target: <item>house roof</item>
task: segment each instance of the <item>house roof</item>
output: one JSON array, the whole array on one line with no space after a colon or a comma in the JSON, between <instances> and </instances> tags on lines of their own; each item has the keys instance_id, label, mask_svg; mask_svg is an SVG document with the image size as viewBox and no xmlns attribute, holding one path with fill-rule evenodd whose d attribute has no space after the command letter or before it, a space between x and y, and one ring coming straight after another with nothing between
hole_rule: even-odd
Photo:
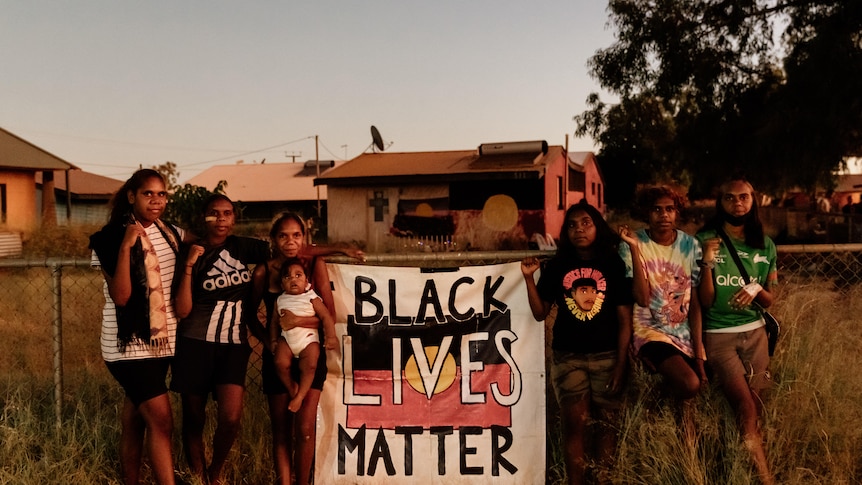
<instances>
[{"instance_id":1,"label":"house roof","mask_svg":"<svg viewBox=\"0 0 862 485\"><path fill-rule=\"evenodd\" d=\"M446 182L455 180L522 179L538 179L544 174L545 168L550 162L562 156L563 146L550 146L545 153L539 150L519 153L483 154L476 150L421 152L365 153L325 173L315 180L315 185L360 185L372 183L399 183L420 182L425 183Z\"/></svg>"},{"instance_id":2,"label":"house roof","mask_svg":"<svg viewBox=\"0 0 862 485\"><path fill-rule=\"evenodd\" d=\"M0 167L32 171L51 170L64 170L77 169L78 167L1 128L0 129Z\"/></svg>"},{"instance_id":3,"label":"house roof","mask_svg":"<svg viewBox=\"0 0 862 485\"><path fill-rule=\"evenodd\" d=\"M568 152L568 166L581 172L585 172L590 161L594 164L601 178L604 179L603 175L592 151L583 151L581 152Z\"/></svg>"},{"instance_id":4,"label":"house roof","mask_svg":"<svg viewBox=\"0 0 862 485\"><path fill-rule=\"evenodd\" d=\"M247 202L292 201L317 200L318 190L313 183L316 170L307 170L305 163L267 163L265 164L241 164L212 166L187 181L191 184L205 187L211 190L222 180L228 181L224 193L233 200ZM321 173L325 172L333 162L321 160ZM326 187L320 189L320 199L326 199ZM304 170L307 174L303 175Z\"/></svg>"},{"instance_id":5,"label":"house roof","mask_svg":"<svg viewBox=\"0 0 862 485\"><path fill-rule=\"evenodd\" d=\"M76 169L68 171L71 190L71 194L75 197L83 199L92 199L107 200L122 186L124 182L119 180ZM55 171L54 176L55 189L66 191L66 179L64 171ZM37 172L35 178L37 184L42 184L42 172Z\"/></svg>"},{"instance_id":6,"label":"house roof","mask_svg":"<svg viewBox=\"0 0 862 485\"><path fill-rule=\"evenodd\" d=\"M834 192L857 192L862 191L862 174L842 174L837 177L837 185L834 190Z\"/></svg>"}]
</instances>

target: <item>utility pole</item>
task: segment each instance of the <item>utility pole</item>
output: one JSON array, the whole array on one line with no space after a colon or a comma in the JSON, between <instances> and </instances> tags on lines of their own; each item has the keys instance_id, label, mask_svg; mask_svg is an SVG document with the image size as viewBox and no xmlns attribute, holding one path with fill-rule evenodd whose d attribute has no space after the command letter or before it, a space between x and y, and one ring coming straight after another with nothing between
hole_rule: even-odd
<instances>
[{"instance_id":1,"label":"utility pole","mask_svg":"<svg viewBox=\"0 0 862 485\"><path fill-rule=\"evenodd\" d=\"M315 135L315 154L316 174L316 178L320 178L320 173L318 139L318 135ZM320 186L318 185L316 186L317 192L317 208L318 222L319 224L322 217L322 209L320 195Z\"/></svg>"}]
</instances>

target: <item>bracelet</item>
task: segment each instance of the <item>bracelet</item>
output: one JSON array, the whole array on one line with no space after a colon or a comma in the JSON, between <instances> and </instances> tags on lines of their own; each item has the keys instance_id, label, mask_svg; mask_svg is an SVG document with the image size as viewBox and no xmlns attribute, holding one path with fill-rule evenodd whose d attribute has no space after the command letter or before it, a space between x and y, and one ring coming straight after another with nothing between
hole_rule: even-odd
<instances>
[{"instance_id":1,"label":"bracelet","mask_svg":"<svg viewBox=\"0 0 862 485\"><path fill-rule=\"evenodd\" d=\"M697 260L696 263L699 267L713 269L715 266L715 262L714 260L708 261L701 260Z\"/></svg>"}]
</instances>

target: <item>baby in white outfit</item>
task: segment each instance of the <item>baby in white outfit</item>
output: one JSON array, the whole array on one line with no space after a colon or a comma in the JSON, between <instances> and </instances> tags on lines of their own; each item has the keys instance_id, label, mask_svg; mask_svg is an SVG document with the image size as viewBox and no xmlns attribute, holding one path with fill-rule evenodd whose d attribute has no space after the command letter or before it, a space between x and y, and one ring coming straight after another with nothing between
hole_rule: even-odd
<instances>
[{"instance_id":1,"label":"baby in white outfit","mask_svg":"<svg viewBox=\"0 0 862 485\"><path fill-rule=\"evenodd\" d=\"M275 367L279 376L289 391L291 398L288 409L293 412L298 411L304 398L312 384L320 354L320 340L318 328L294 327L282 331L274 352ZM298 259L285 261L281 269L281 281L284 292L277 298L270 327L274 333L280 327L280 317L286 310L298 316L316 316L323 325L325 337L325 345L327 349L334 349L338 343L335 334L334 319L318 295L312 290L302 263ZM300 379L298 384L291 378L290 371L295 355L299 358Z\"/></svg>"}]
</instances>

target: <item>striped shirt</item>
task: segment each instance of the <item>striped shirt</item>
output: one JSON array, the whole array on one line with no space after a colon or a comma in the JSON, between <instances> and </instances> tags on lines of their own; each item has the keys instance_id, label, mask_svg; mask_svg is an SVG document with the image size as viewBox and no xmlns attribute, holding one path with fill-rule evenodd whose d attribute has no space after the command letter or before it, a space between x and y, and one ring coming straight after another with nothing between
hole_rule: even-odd
<instances>
[{"instance_id":1,"label":"striped shirt","mask_svg":"<svg viewBox=\"0 0 862 485\"><path fill-rule=\"evenodd\" d=\"M105 302L102 313L102 322L100 342L103 359L108 362L153 358L168 357L173 356L175 347L177 323L172 295L172 285L176 260L176 255L155 224L151 224L145 231L157 254L159 262L162 290L165 298L169 341L168 352L157 352L147 344L137 339L126 345L124 353L120 351L117 336L117 322L115 305L110 296L107 281L103 282L103 291ZM101 265L96 253L92 251L91 260L91 266L96 267ZM177 229L182 238L183 230Z\"/></svg>"}]
</instances>

